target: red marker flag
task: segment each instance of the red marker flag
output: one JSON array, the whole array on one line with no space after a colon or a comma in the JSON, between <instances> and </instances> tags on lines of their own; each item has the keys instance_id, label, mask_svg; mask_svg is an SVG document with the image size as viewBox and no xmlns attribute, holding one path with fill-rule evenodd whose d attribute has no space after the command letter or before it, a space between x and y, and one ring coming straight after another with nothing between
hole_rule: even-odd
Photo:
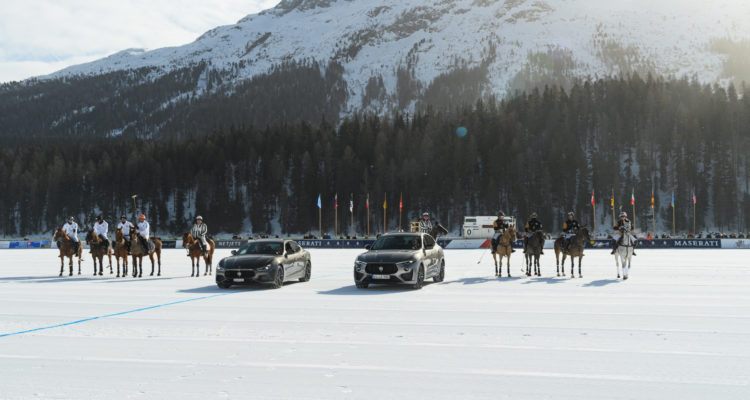
<instances>
[{"instance_id":1,"label":"red marker flag","mask_svg":"<svg viewBox=\"0 0 750 400\"><path fill-rule=\"evenodd\" d=\"M399 205L399 210L401 213L403 206L403 204L402 195L400 196Z\"/></svg>"},{"instance_id":2,"label":"red marker flag","mask_svg":"<svg viewBox=\"0 0 750 400\"><path fill-rule=\"evenodd\" d=\"M595 206L595 194L593 190L592 189L591 201L591 205L594 206Z\"/></svg>"}]
</instances>

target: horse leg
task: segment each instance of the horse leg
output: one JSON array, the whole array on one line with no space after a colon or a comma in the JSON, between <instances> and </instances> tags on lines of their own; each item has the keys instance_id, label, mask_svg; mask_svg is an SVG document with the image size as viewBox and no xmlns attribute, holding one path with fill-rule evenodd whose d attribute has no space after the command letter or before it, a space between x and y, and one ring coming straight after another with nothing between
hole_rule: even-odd
<instances>
[{"instance_id":1,"label":"horse leg","mask_svg":"<svg viewBox=\"0 0 750 400\"><path fill-rule=\"evenodd\" d=\"M154 264L154 258L152 253L150 253L149 256L150 262L151 260L152 269L150 275L151 276L153 276L154 272L155 265Z\"/></svg>"},{"instance_id":2,"label":"horse leg","mask_svg":"<svg viewBox=\"0 0 750 400\"><path fill-rule=\"evenodd\" d=\"M498 268L497 255L494 253L492 253L492 255L495 267L495 275L497 278L498 274Z\"/></svg>"},{"instance_id":3,"label":"horse leg","mask_svg":"<svg viewBox=\"0 0 750 400\"><path fill-rule=\"evenodd\" d=\"M139 278L142 277L142 267L143 257L142 255L139 259L138 268L139 271L138 276Z\"/></svg>"},{"instance_id":4,"label":"horse leg","mask_svg":"<svg viewBox=\"0 0 750 400\"><path fill-rule=\"evenodd\" d=\"M109 250L107 255L109 263L110 273L111 274L113 274L112 259L112 254Z\"/></svg>"},{"instance_id":5,"label":"horse leg","mask_svg":"<svg viewBox=\"0 0 750 400\"><path fill-rule=\"evenodd\" d=\"M64 267L64 258L61 254L60 256L61 264L60 272L59 276L61 276L63 275Z\"/></svg>"},{"instance_id":6,"label":"horse leg","mask_svg":"<svg viewBox=\"0 0 750 400\"><path fill-rule=\"evenodd\" d=\"M616 268L617 276L618 280L621 276L620 275L620 258L619 253L617 250L615 253ZM623 271L624 269L624 263L623 265Z\"/></svg>"},{"instance_id":7,"label":"horse leg","mask_svg":"<svg viewBox=\"0 0 750 400\"><path fill-rule=\"evenodd\" d=\"M578 269L579 274L579 278L582 278L581 267L582 259L583 255L581 255L577 258L579 258Z\"/></svg>"},{"instance_id":8,"label":"horse leg","mask_svg":"<svg viewBox=\"0 0 750 400\"><path fill-rule=\"evenodd\" d=\"M79 247L78 258L78 275L81 275L81 251L82 251ZM72 263L72 258L71 261Z\"/></svg>"},{"instance_id":9,"label":"horse leg","mask_svg":"<svg viewBox=\"0 0 750 400\"><path fill-rule=\"evenodd\" d=\"M117 273L116 277L118 277L119 279L120 273L120 261L119 257L116 256L115 259L116 259L117 267Z\"/></svg>"},{"instance_id":10,"label":"horse leg","mask_svg":"<svg viewBox=\"0 0 750 400\"><path fill-rule=\"evenodd\" d=\"M507 256L507 276L510 277L511 277L510 268L510 258L512 250L512 248L509 248Z\"/></svg>"},{"instance_id":11,"label":"horse leg","mask_svg":"<svg viewBox=\"0 0 750 400\"><path fill-rule=\"evenodd\" d=\"M161 274L160 269L161 271L161 254L159 249L156 254L157 254L158 269L157 276L160 276Z\"/></svg>"}]
</instances>

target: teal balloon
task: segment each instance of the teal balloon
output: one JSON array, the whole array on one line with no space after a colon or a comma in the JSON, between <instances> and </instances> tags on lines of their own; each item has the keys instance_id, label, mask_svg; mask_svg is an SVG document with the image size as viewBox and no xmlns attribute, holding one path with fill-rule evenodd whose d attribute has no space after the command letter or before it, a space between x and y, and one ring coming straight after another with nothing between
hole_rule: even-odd
<instances>
[{"instance_id":1,"label":"teal balloon","mask_svg":"<svg viewBox=\"0 0 750 400\"><path fill-rule=\"evenodd\" d=\"M460 126L462 127L458 127L456 131L456 135L459 137L464 137L467 135L468 131L466 127Z\"/></svg>"}]
</instances>

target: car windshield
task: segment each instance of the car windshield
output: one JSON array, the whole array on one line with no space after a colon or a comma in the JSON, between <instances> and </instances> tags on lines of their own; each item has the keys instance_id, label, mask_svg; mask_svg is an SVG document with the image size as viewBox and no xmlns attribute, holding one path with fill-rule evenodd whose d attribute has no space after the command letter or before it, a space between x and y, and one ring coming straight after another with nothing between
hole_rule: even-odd
<instances>
[{"instance_id":1,"label":"car windshield","mask_svg":"<svg viewBox=\"0 0 750 400\"><path fill-rule=\"evenodd\" d=\"M283 255L283 242L251 242L239 249L238 254L241 255L250 255L254 254L271 255Z\"/></svg>"},{"instance_id":2,"label":"car windshield","mask_svg":"<svg viewBox=\"0 0 750 400\"><path fill-rule=\"evenodd\" d=\"M379 238L371 247L372 250L416 250L421 249L421 238L417 235L394 235L392 236L384 236Z\"/></svg>"}]
</instances>

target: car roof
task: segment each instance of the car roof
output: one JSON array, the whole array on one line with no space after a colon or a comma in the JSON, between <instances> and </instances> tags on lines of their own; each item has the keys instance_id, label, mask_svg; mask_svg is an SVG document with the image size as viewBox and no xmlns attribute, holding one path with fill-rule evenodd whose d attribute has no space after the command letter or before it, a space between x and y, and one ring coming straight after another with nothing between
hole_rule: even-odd
<instances>
[{"instance_id":1,"label":"car roof","mask_svg":"<svg viewBox=\"0 0 750 400\"><path fill-rule=\"evenodd\" d=\"M388 233L381 235L381 237L386 236L421 236L424 234L420 232L391 232L393 233Z\"/></svg>"},{"instance_id":2,"label":"car roof","mask_svg":"<svg viewBox=\"0 0 750 400\"><path fill-rule=\"evenodd\" d=\"M258 243L256 242L265 243L282 243L286 241L288 241L287 240L279 238L269 238L265 239L254 239L247 242L250 243Z\"/></svg>"}]
</instances>

